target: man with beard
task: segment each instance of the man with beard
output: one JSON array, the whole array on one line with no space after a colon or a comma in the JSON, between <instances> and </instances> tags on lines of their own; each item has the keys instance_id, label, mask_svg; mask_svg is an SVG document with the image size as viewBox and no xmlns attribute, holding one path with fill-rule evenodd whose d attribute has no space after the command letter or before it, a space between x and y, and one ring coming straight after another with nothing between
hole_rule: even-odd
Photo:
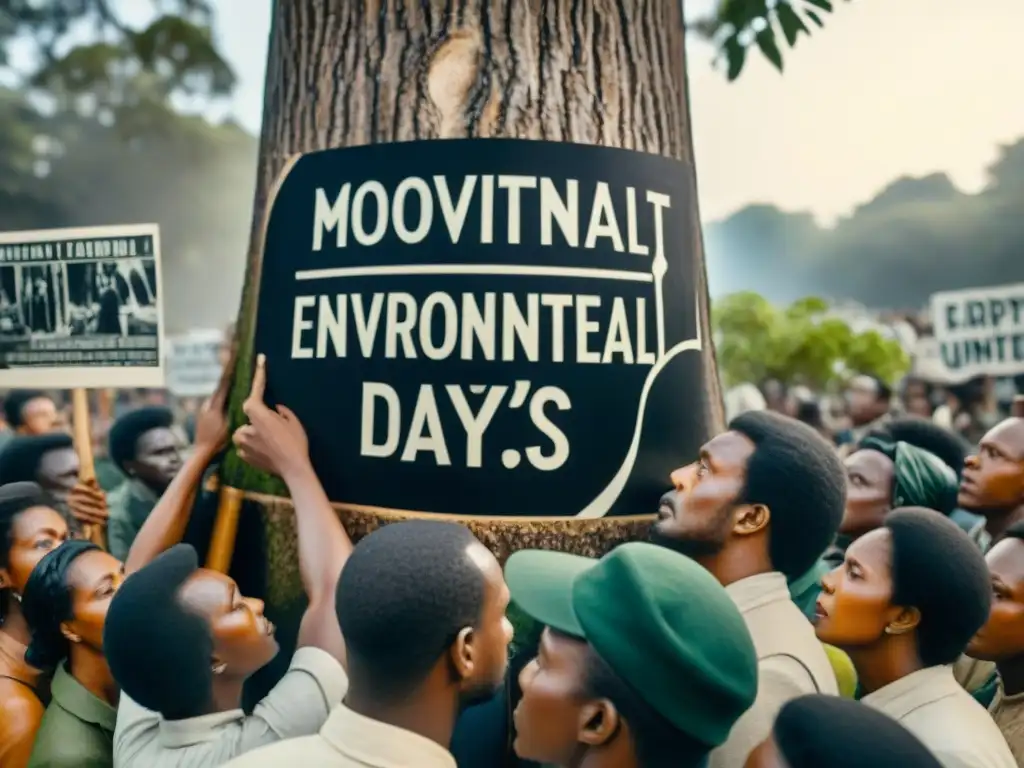
<instances>
[{"instance_id":1,"label":"man with beard","mask_svg":"<svg viewBox=\"0 0 1024 768\"><path fill-rule=\"evenodd\" d=\"M127 478L109 497L110 516L108 528L108 546L110 553L122 561L126 559L132 543L161 496L183 465L177 437L172 430L173 414L167 407L149 406L128 412L115 421L109 433L109 456Z\"/></svg>"},{"instance_id":2,"label":"man with beard","mask_svg":"<svg viewBox=\"0 0 1024 768\"><path fill-rule=\"evenodd\" d=\"M447 522L418 520L388 525L370 534L355 547L338 581L336 608L348 659L349 686L343 702L335 708L318 735L282 742L249 753L227 764L236 768L275 768L286 764L320 766L327 768L390 768L395 765L422 768L457 768L449 746L458 713L466 706L492 697L504 678L512 629L505 615L510 597L498 561L465 527Z\"/></svg>"},{"instance_id":3,"label":"man with beard","mask_svg":"<svg viewBox=\"0 0 1024 768\"><path fill-rule=\"evenodd\" d=\"M804 575L835 537L845 506L845 472L833 448L809 426L772 412L748 412L732 420L727 431L703 445L698 462L673 472L674 489L663 497L653 535L655 542L692 557L716 577L739 608L753 639L758 657L759 684L756 702L737 722L726 742L711 754L709 768L734 768L743 764L750 752L768 736L777 713L785 703L807 693L838 693L835 673L811 625L790 598L786 580Z\"/></svg>"}]
</instances>

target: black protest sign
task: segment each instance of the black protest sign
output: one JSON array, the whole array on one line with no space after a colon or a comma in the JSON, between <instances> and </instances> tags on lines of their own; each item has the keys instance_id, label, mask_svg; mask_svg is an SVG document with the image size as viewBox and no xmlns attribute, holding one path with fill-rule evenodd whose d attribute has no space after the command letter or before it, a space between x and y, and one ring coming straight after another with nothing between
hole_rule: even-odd
<instances>
[{"instance_id":1,"label":"black protest sign","mask_svg":"<svg viewBox=\"0 0 1024 768\"><path fill-rule=\"evenodd\" d=\"M693 459L705 433L693 249L698 241L692 168L678 162L646 154L580 145L510 140L466 140L399 143L318 152L300 157L281 182L266 228L255 345L268 359L268 397L292 407L309 432L312 459L330 497L336 501L414 511L487 516L599 516L653 513L673 467Z\"/></svg>"}]
</instances>

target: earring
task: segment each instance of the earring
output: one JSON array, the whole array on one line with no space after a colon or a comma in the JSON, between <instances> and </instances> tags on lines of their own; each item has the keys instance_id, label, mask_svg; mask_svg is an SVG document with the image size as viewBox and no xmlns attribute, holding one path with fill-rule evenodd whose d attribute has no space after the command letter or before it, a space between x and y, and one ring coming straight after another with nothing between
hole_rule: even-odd
<instances>
[{"instance_id":1,"label":"earring","mask_svg":"<svg viewBox=\"0 0 1024 768\"><path fill-rule=\"evenodd\" d=\"M218 675L223 674L226 670L226 663L222 662L218 662L212 666L212 670L213 674Z\"/></svg>"},{"instance_id":2,"label":"earring","mask_svg":"<svg viewBox=\"0 0 1024 768\"><path fill-rule=\"evenodd\" d=\"M19 603L23 602L22 601L22 595L19 593L15 592L12 590L11 594L14 599Z\"/></svg>"},{"instance_id":3,"label":"earring","mask_svg":"<svg viewBox=\"0 0 1024 768\"><path fill-rule=\"evenodd\" d=\"M891 625L887 625L885 629L885 633L891 635L899 635L904 633L904 630L900 629L893 628Z\"/></svg>"}]
</instances>

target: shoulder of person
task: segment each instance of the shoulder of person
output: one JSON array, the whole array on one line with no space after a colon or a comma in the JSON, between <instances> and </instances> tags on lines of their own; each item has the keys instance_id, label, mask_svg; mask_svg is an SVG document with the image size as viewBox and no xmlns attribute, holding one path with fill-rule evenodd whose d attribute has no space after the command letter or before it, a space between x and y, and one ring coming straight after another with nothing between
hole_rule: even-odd
<instances>
[{"instance_id":1,"label":"shoulder of person","mask_svg":"<svg viewBox=\"0 0 1024 768\"><path fill-rule=\"evenodd\" d=\"M312 735L317 733L332 709L341 702L348 688L348 679L344 668L340 662L324 650L314 647L301 647L295 651L288 670L282 678L256 706L251 717L246 718L244 726L246 751L279 740Z\"/></svg>"},{"instance_id":2,"label":"shoulder of person","mask_svg":"<svg viewBox=\"0 0 1024 768\"><path fill-rule=\"evenodd\" d=\"M311 765L328 765L336 761L338 755L318 735L310 735L269 744L249 751L227 762L222 768L278 768L292 761L297 765L304 761Z\"/></svg>"},{"instance_id":3,"label":"shoulder of person","mask_svg":"<svg viewBox=\"0 0 1024 768\"><path fill-rule=\"evenodd\" d=\"M45 706L33 689L26 684L7 678L0 678L0 735L9 738L21 733L35 733L44 715Z\"/></svg>"}]
</instances>

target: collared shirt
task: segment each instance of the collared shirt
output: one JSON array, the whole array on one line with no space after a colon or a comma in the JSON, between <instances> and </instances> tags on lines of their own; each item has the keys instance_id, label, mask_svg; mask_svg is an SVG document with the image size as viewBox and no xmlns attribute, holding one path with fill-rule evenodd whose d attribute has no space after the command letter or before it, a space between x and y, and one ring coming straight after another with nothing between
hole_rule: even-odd
<instances>
[{"instance_id":1,"label":"collared shirt","mask_svg":"<svg viewBox=\"0 0 1024 768\"><path fill-rule=\"evenodd\" d=\"M38 731L28 768L110 768L113 764L113 738L116 720L116 709L86 689L61 664L56 671L52 683L52 698Z\"/></svg>"},{"instance_id":2,"label":"collared shirt","mask_svg":"<svg viewBox=\"0 0 1024 768\"><path fill-rule=\"evenodd\" d=\"M315 766L319 768L456 768L455 757L437 743L415 733L365 717L341 704L333 711L318 735L273 745L257 750L229 763L229 768L279 768L286 765L303 766Z\"/></svg>"},{"instance_id":3,"label":"collared shirt","mask_svg":"<svg viewBox=\"0 0 1024 768\"><path fill-rule=\"evenodd\" d=\"M1024 693L1019 693L1012 696L1005 695L1001 681L999 681L995 696L989 708L991 716L1003 735L1018 765L1024 765Z\"/></svg>"},{"instance_id":4,"label":"collared shirt","mask_svg":"<svg viewBox=\"0 0 1024 768\"><path fill-rule=\"evenodd\" d=\"M240 709L174 721L166 721L159 715L140 706L123 693L119 703L114 742L114 768L215 768L242 754L277 741L316 734L323 725L331 709L341 701L347 688L347 677L341 663L320 648L305 647L297 650L285 675L248 717Z\"/></svg>"},{"instance_id":5,"label":"collared shirt","mask_svg":"<svg viewBox=\"0 0 1024 768\"><path fill-rule=\"evenodd\" d=\"M831 664L810 623L791 599L785 576L777 571L743 579L726 587L726 591L742 614L749 630L758 656L758 692L754 704L735 724L726 742L710 754L709 768L736 768L743 765L752 750L769 735L778 711L790 700L809 693L838 694L837 680Z\"/></svg>"},{"instance_id":6,"label":"collared shirt","mask_svg":"<svg viewBox=\"0 0 1024 768\"><path fill-rule=\"evenodd\" d=\"M39 691L43 683L41 672L25 662L25 647L0 630L0 768L24 768L32 751L35 735L46 709Z\"/></svg>"},{"instance_id":7,"label":"collared shirt","mask_svg":"<svg viewBox=\"0 0 1024 768\"><path fill-rule=\"evenodd\" d=\"M878 710L898 721L921 741L945 768L1017 768L1017 763L993 718L955 681L951 666L934 666L915 672L863 697L861 702Z\"/></svg>"},{"instance_id":8,"label":"collared shirt","mask_svg":"<svg viewBox=\"0 0 1024 768\"><path fill-rule=\"evenodd\" d=\"M131 546L139 531L158 501L157 495L138 479L130 478L121 483L108 497L109 520L107 524L108 550L116 558L125 561Z\"/></svg>"}]
</instances>

